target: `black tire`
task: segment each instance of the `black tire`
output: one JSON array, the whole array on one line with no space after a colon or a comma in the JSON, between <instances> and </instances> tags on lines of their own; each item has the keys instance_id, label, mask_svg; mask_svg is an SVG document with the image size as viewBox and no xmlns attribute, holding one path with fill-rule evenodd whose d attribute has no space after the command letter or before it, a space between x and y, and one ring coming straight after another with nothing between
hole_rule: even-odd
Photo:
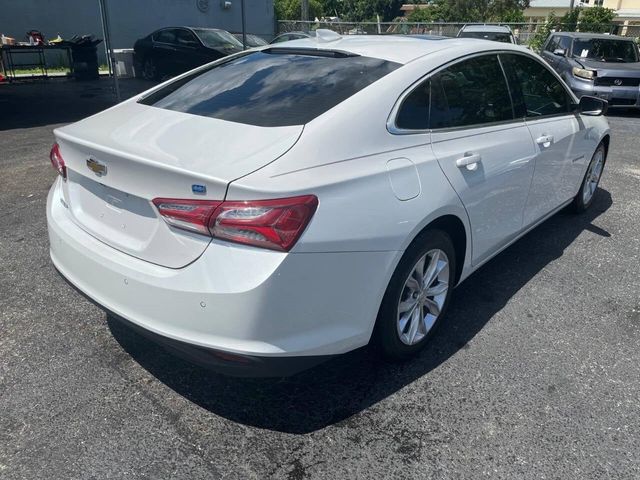
<instances>
[{"instance_id":1,"label":"black tire","mask_svg":"<svg viewBox=\"0 0 640 480\"><path fill-rule=\"evenodd\" d=\"M390 360L406 360L416 355L429 341L445 316L455 283L456 273L456 258L454 246L448 234L440 230L432 229L423 232L416 238L405 252L392 277L383 298L376 322L374 337L376 343L384 357ZM401 340L398 323L400 298L407 293L405 283L414 272L414 268L420 259L432 250L439 250L445 253L449 264L449 275L448 288L444 302L436 319L432 326L422 338L415 344L409 345Z\"/></svg>"},{"instance_id":2,"label":"black tire","mask_svg":"<svg viewBox=\"0 0 640 480\"><path fill-rule=\"evenodd\" d=\"M146 80L153 81L157 81L160 77L160 73L157 66L156 62L150 57L146 57L142 63L142 78Z\"/></svg>"},{"instance_id":3,"label":"black tire","mask_svg":"<svg viewBox=\"0 0 640 480\"><path fill-rule=\"evenodd\" d=\"M577 194L573 199L572 208L575 213L581 213L587 210L593 202L596 196L599 183L606 161L606 147L601 143L595 151L583 178L580 188ZM589 182L587 180L592 174L599 155L602 155L602 165L593 192L585 202L585 192L589 187L590 183L593 185L593 182Z\"/></svg>"}]
</instances>

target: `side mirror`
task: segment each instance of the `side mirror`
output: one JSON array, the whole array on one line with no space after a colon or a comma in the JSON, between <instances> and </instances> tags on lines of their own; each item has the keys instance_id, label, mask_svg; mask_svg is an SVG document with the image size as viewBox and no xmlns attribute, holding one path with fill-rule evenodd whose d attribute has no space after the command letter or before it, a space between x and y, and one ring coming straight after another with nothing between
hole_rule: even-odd
<instances>
[{"instance_id":1,"label":"side mirror","mask_svg":"<svg viewBox=\"0 0 640 480\"><path fill-rule=\"evenodd\" d=\"M553 54L559 56L564 56L566 55L566 51L564 49L558 48L553 51Z\"/></svg>"},{"instance_id":2,"label":"side mirror","mask_svg":"<svg viewBox=\"0 0 640 480\"><path fill-rule=\"evenodd\" d=\"M605 114L608 108L608 102L600 98L589 96L582 96L579 101L578 108L579 113L584 115L595 116L599 116Z\"/></svg>"}]
</instances>

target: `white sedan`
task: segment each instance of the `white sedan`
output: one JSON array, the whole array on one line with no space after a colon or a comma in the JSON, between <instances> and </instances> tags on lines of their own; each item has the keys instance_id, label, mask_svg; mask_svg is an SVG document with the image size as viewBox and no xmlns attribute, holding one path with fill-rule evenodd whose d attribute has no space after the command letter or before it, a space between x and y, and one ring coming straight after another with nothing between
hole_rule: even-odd
<instances>
[{"instance_id":1,"label":"white sedan","mask_svg":"<svg viewBox=\"0 0 640 480\"><path fill-rule=\"evenodd\" d=\"M192 360L235 375L279 375L293 372L375 341L388 358L407 359L425 346L440 323L457 319L444 317L455 286L500 251L566 205L582 212L592 203L610 147L605 101L585 96L579 101L542 59L522 47L474 39L431 39L375 36L345 37L321 30L315 37L244 52L196 69L96 115L56 130L51 160L59 175L48 196L47 214L52 262L65 278L110 313Z\"/></svg>"}]
</instances>

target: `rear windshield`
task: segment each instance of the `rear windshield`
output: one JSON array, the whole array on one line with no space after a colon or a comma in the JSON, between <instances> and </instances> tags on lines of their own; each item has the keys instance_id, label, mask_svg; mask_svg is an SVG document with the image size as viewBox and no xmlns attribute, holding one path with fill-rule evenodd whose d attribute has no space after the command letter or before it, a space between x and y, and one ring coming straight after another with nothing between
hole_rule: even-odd
<instances>
[{"instance_id":1,"label":"rear windshield","mask_svg":"<svg viewBox=\"0 0 640 480\"><path fill-rule=\"evenodd\" d=\"M590 39L574 38L572 53L574 57L586 58L604 62L633 63L638 62L638 55L636 46L633 41L627 41L623 40L595 38Z\"/></svg>"},{"instance_id":2,"label":"rear windshield","mask_svg":"<svg viewBox=\"0 0 640 480\"><path fill-rule=\"evenodd\" d=\"M269 127L305 124L400 66L399 64L379 59L360 56L352 56L338 52L324 52L322 56L288 49L271 49L271 53L253 52L173 82L139 101L143 104L176 111L252 125Z\"/></svg>"},{"instance_id":3,"label":"rear windshield","mask_svg":"<svg viewBox=\"0 0 640 480\"><path fill-rule=\"evenodd\" d=\"M512 39L511 34L507 33L493 32L482 32L464 31L459 34L459 37L466 38L475 38L501 42L506 43L512 43Z\"/></svg>"}]
</instances>

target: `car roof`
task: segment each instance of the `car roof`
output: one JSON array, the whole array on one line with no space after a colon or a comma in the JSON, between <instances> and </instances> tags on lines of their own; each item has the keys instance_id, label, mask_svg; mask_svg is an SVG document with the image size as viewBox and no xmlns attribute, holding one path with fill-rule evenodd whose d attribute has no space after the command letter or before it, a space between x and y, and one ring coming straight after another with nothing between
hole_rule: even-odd
<instances>
[{"instance_id":1,"label":"car roof","mask_svg":"<svg viewBox=\"0 0 640 480\"><path fill-rule=\"evenodd\" d=\"M428 38L405 35L355 35L341 36L337 33L326 30L322 31L318 30L317 37L289 41L279 44L284 48L308 48L324 50L341 51L369 57L378 58L398 63L405 64L418 58L440 50L459 47L458 49L470 53L487 50L496 50L496 42L471 38ZM501 45L499 49L514 49L519 51L528 52L525 48L506 43ZM323 32L329 32L330 36Z\"/></svg>"},{"instance_id":2,"label":"car roof","mask_svg":"<svg viewBox=\"0 0 640 480\"><path fill-rule=\"evenodd\" d=\"M160 28L153 32L154 33L155 33L166 30L175 29L202 30L215 31L227 31L222 29L204 27L180 26L166 26L168 27L164 27Z\"/></svg>"},{"instance_id":3,"label":"car roof","mask_svg":"<svg viewBox=\"0 0 640 480\"><path fill-rule=\"evenodd\" d=\"M469 24L462 27L461 31L478 32L490 32L507 33L511 33L510 27L501 25L495 25L473 24Z\"/></svg>"},{"instance_id":4,"label":"car roof","mask_svg":"<svg viewBox=\"0 0 640 480\"><path fill-rule=\"evenodd\" d=\"M611 39L622 40L633 41L633 39L629 37L625 37L600 33L576 32L555 32L549 36L566 36L572 38L594 38Z\"/></svg>"},{"instance_id":5,"label":"car roof","mask_svg":"<svg viewBox=\"0 0 640 480\"><path fill-rule=\"evenodd\" d=\"M291 31L287 32L283 32L277 35L279 38L279 36L288 35L298 35L313 36L315 35L315 31L303 32L305 31Z\"/></svg>"}]
</instances>

